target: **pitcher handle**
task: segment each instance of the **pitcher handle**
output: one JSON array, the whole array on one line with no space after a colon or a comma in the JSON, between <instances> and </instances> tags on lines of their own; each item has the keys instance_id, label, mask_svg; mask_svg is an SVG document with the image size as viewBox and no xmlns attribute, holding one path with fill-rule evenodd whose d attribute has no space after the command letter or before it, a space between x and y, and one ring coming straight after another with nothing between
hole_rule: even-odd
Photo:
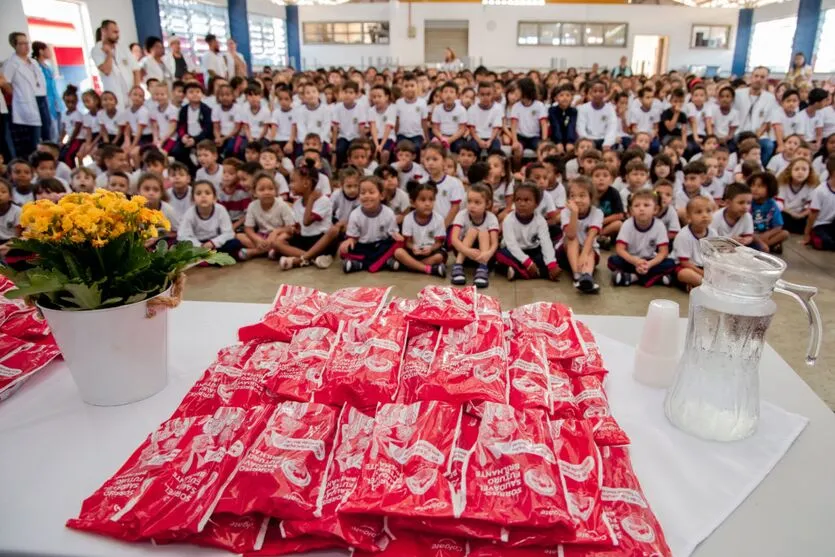
<instances>
[{"instance_id":1,"label":"pitcher handle","mask_svg":"<svg viewBox=\"0 0 835 557\"><path fill-rule=\"evenodd\" d=\"M775 287L775 291L789 296L795 299L803 308L809 322L810 339L807 349L806 364L811 366L815 364L819 355L822 332L822 327L820 313L813 299L819 290L815 287L796 284L781 280L778 280Z\"/></svg>"}]
</instances>

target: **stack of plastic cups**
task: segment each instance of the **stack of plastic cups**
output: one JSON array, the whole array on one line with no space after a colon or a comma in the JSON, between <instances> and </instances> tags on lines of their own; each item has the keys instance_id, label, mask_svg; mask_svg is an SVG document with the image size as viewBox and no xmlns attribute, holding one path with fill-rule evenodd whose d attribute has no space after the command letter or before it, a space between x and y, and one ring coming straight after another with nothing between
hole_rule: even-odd
<instances>
[{"instance_id":1,"label":"stack of plastic cups","mask_svg":"<svg viewBox=\"0 0 835 557\"><path fill-rule=\"evenodd\" d=\"M658 388L667 388L672 385L680 355L679 330L679 304L670 300L658 299L650 302L641 339L636 351L635 359L634 378L639 382L645 385Z\"/></svg>"}]
</instances>

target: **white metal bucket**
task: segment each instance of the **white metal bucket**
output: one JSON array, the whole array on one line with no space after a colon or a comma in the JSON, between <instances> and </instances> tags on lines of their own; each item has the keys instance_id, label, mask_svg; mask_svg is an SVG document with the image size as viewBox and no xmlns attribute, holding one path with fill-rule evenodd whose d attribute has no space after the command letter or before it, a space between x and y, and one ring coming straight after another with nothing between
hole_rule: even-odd
<instances>
[{"instance_id":1,"label":"white metal bucket","mask_svg":"<svg viewBox=\"0 0 835 557\"><path fill-rule=\"evenodd\" d=\"M128 305L100 310L78 311L62 311L40 307L50 327L84 403L100 406L113 406L131 403L150 397L164 388L167 382L168 356L168 308L157 306L154 318L146 317L147 300ZM157 296L170 295L170 289Z\"/></svg>"}]
</instances>

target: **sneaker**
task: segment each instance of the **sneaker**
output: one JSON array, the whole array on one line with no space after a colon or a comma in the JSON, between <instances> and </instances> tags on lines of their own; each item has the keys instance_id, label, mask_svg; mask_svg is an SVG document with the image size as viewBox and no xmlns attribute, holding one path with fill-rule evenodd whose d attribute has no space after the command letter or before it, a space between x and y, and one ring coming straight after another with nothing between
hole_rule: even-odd
<instances>
[{"instance_id":1,"label":"sneaker","mask_svg":"<svg viewBox=\"0 0 835 557\"><path fill-rule=\"evenodd\" d=\"M398 271L400 267L400 263L393 257L390 257L386 262L385 264L386 268L392 271Z\"/></svg>"},{"instance_id":2,"label":"sneaker","mask_svg":"<svg viewBox=\"0 0 835 557\"><path fill-rule=\"evenodd\" d=\"M446 278L446 265L444 263L432 265L431 270L431 275L436 275L442 278Z\"/></svg>"},{"instance_id":3,"label":"sneaker","mask_svg":"<svg viewBox=\"0 0 835 557\"><path fill-rule=\"evenodd\" d=\"M248 258L248 253L247 248L242 248L238 251L237 258L240 261L246 261Z\"/></svg>"},{"instance_id":4,"label":"sneaker","mask_svg":"<svg viewBox=\"0 0 835 557\"><path fill-rule=\"evenodd\" d=\"M294 257L282 256L279 260L279 266L281 270L288 270L293 268L294 264Z\"/></svg>"},{"instance_id":5,"label":"sneaker","mask_svg":"<svg viewBox=\"0 0 835 557\"><path fill-rule=\"evenodd\" d=\"M344 273L350 273L360 271L364 269L364 265L362 261L349 260L351 259L343 261L343 269Z\"/></svg>"},{"instance_id":6,"label":"sneaker","mask_svg":"<svg viewBox=\"0 0 835 557\"><path fill-rule=\"evenodd\" d=\"M507 278L509 281L513 281L515 279L516 273L515 269L512 267L508 267L507 274Z\"/></svg>"},{"instance_id":7,"label":"sneaker","mask_svg":"<svg viewBox=\"0 0 835 557\"><path fill-rule=\"evenodd\" d=\"M616 271L613 275L613 282L615 286L631 286L632 282L631 274L627 273L624 273L620 271Z\"/></svg>"},{"instance_id":8,"label":"sneaker","mask_svg":"<svg viewBox=\"0 0 835 557\"><path fill-rule=\"evenodd\" d=\"M592 275L587 273L581 274L575 283L575 287L580 291L584 293L590 293L595 291L595 287L600 288L594 282Z\"/></svg>"},{"instance_id":9,"label":"sneaker","mask_svg":"<svg viewBox=\"0 0 835 557\"><path fill-rule=\"evenodd\" d=\"M661 283L665 286L670 286L672 282L671 279L669 275L665 275L661 277Z\"/></svg>"},{"instance_id":10,"label":"sneaker","mask_svg":"<svg viewBox=\"0 0 835 557\"><path fill-rule=\"evenodd\" d=\"M489 270L486 265L480 264L475 273L474 279L474 283L477 288L485 288L489 286Z\"/></svg>"},{"instance_id":11,"label":"sneaker","mask_svg":"<svg viewBox=\"0 0 835 557\"><path fill-rule=\"evenodd\" d=\"M310 265L311 261L303 257L302 257L300 258L299 259L299 267L306 267Z\"/></svg>"},{"instance_id":12,"label":"sneaker","mask_svg":"<svg viewBox=\"0 0 835 557\"><path fill-rule=\"evenodd\" d=\"M451 283L454 285L466 285L466 277L464 273L463 265L457 263L452 266L451 275Z\"/></svg>"},{"instance_id":13,"label":"sneaker","mask_svg":"<svg viewBox=\"0 0 835 557\"><path fill-rule=\"evenodd\" d=\"M313 261L313 263L317 268L322 269L326 269L331 265L333 261L333 257L329 255L321 255L316 257Z\"/></svg>"}]
</instances>

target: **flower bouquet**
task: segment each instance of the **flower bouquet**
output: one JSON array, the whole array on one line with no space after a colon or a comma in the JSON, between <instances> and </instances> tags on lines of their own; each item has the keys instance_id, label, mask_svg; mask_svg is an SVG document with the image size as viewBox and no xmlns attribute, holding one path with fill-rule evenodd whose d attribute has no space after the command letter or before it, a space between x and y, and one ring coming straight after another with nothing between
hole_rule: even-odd
<instances>
[{"instance_id":1,"label":"flower bouquet","mask_svg":"<svg viewBox=\"0 0 835 557\"><path fill-rule=\"evenodd\" d=\"M40 308L48 322L85 402L103 405L121 404L145 398L159 391L167 381L167 316L152 317L179 302L185 269L203 261L219 265L234 264L232 257L184 242L170 247L162 238L151 251L145 247L146 241L171 228L161 212L145 208L145 198L138 196L128 199L122 194L98 189L95 193L75 193L64 196L57 202L42 200L24 205L21 215L22 238L12 241L11 249L29 256L23 269L0 267L0 273L11 279L17 287L5 293L8 298L25 298Z\"/></svg>"}]
</instances>

